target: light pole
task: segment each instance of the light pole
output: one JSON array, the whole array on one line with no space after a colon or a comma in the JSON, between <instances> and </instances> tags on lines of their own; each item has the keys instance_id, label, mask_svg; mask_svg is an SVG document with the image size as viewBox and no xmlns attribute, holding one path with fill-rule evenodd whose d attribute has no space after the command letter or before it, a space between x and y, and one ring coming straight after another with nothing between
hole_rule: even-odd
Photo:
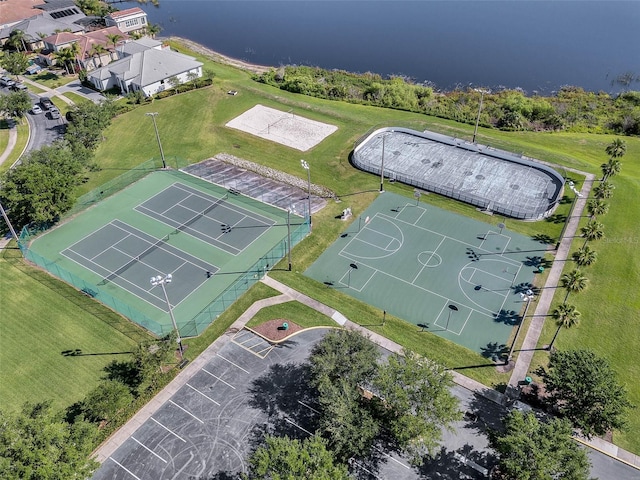
<instances>
[{"instance_id":1,"label":"light pole","mask_svg":"<svg viewBox=\"0 0 640 480\"><path fill-rule=\"evenodd\" d=\"M354 269L358 269L358 268L357 264L353 263L351 263L350 266L350 268L348 272L348 288L350 288L350 285L351 273Z\"/></svg>"},{"instance_id":2,"label":"light pole","mask_svg":"<svg viewBox=\"0 0 640 480\"><path fill-rule=\"evenodd\" d=\"M164 275L160 275L151 277L150 282L153 287L160 285L164 294L165 298L169 311L170 317L177 335L177 341L179 345L179 351L180 361L184 360L183 359L183 353L184 351L182 343L180 334L167 293L165 285L172 282L172 274L168 274Z\"/></svg>"},{"instance_id":3,"label":"light pole","mask_svg":"<svg viewBox=\"0 0 640 480\"><path fill-rule=\"evenodd\" d=\"M482 111L483 99L484 94L489 92L482 89L474 89L474 91L479 92L481 96L480 99L479 107L473 136L472 143L476 142L477 131L478 129L481 112Z\"/></svg>"},{"instance_id":4,"label":"light pole","mask_svg":"<svg viewBox=\"0 0 640 480\"><path fill-rule=\"evenodd\" d=\"M301 166L307 171L308 183L308 207L309 227L310 232L312 227L311 210L311 191L310 172L310 168L308 163L303 159L301 159Z\"/></svg>"},{"instance_id":5,"label":"light pole","mask_svg":"<svg viewBox=\"0 0 640 480\"><path fill-rule=\"evenodd\" d=\"M507 365L511 361L513 354L514 349L523 323L524 323L529 307L531 300L535 297L532 295L526 295L526 304L524 312L522 317L518 325L513 343L512 343L507 359Z\"/></svg>"},{"instance_id":6,"label":"light pole","mask_svg":"<svg viewBox=\"0 0 640 480\"><path fill-rule=\"evenodd\" d=\"M379 192L382 193L384 192L384 173L385 151L385 140L387 135L391 133L394 133L394 129L386 132L385 131L382 135L382 146L381 165L380 184L380 188Z\"/></svg>"},{"instance_id":7,"label":"light pole","mask_svg":"<svg viewBox=\"0 0 640 480\"><path fill-rule=\"evenodd\" d=\"M153 121L156 136L160 152L163 165L163 168L167 168L166 162L164 154L162 145L160 139L156 121L156 117L158 114L158 112L152 112L144 114L151 117Z\"/></svg>"},{"instance_id":8,"label":"light pole","mask_svg":"<svg viewBox=\"0 0 640 480\"><path fill-rule=\"evenodd\" d=\"M19 240L17 235L8 217L4 208L0 202L0 212L2 215L11 232L12 235L16 242L20 241Z\"/></svg>"},{"instance_id":9,"label":"light pole","mask_svg":"<svg viewBox=\"0 0 640 480\"><path fill-rule=\"evenodd\" d=\"M448 331L449 322L451 317L451 313L455 311L456 312L458 311L458 307L457 306L453 304L449 304L448 306L449 310L447 322L445 330Z\"/></svg>"}]
</instances>

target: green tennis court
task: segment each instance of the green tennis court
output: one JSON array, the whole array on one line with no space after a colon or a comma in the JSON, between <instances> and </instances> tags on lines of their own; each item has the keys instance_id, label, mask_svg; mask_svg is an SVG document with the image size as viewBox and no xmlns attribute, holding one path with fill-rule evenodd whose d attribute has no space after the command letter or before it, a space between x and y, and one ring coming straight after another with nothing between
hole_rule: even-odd
<instances>
[{"instance_id":1,"label":"green tennis court","mask_svg":"<svg viewBox=\"0 0 640 480\"><path fill-rule=\"evenodd\" d=\"M224 189L179 171L159 171L150 174L127 188L109 197L33 241L29 252L49 260L41 266L128 317L158 335L167 334L172 328L170 313L174 315L182 336L199 334L221 311L215 310L203 327L201 320L193 321L215 301L242 278L246 279L238 291L246 290L250 284L246 277L256 281L284 255L286 249L275 246L286 245L290 230L304 224L300 217L287 216L287 212L238 194L231 194ZM151 276L172 274L172 282L166 285L166 298L161 286L150 284ZM237 296L230 296L223 302L226 308ZM79 286L76 277L84 282Z\"/></svg>"},{"instance_id":2,"label":"green tennis court","mask_svg":"<svg viewBox=\"0 0 640 480\"><path fill-rule=\"evenodd\" d=\"M546 246L529 238L509 231L499 218L492 226L387 192L377 198L371 205L319 258L304 274L312 278L378 308L475 351L485 353L505 344L513 327L518 321L523 299L521 294L531 287Z\"/></svg>"}]
</instances>

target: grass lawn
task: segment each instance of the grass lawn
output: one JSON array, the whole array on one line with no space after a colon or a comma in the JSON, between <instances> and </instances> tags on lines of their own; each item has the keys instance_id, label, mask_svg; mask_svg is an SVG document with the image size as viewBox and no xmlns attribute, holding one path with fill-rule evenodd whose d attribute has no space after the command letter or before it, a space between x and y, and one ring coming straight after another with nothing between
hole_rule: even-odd
<instances>
[{"instance_id":1,"label":"grass lawn","mask_svg":"<svg viewBox=\"0 0 640 480\"><path fill-rule=\"evenodd\" d=\"M338 325L335 321L323 314L299 302L291 301L282 304L266 307L260 310L247 324L248 327L253 327L274 319L284 319L292 322L304 328L321 326L338 327Z\"/></svg>"},{"instance_id":2,"label":"grass lawn","mask_svg":"<svg viewBox=\"0 0 640 480\"><path fill-rule=\"evenodd\" d=\"M63 95L75 103L73 104L80 104L90 102L92 101L88 99L87 98L73 92L66 92L61 95Z\"/></svg>"},{"instance_id":3,"label":"grass lawn","mask_svg":"<svg viewBox=\"0 0 640 480\"><path fill-rule=\"evenodd\" d=\"M22 262L19 250L12 248L3 251L0 257L0 303L2 307L2 322L0 328L0 394L3 408L18 408L26 401L36 402L51 398L55 408L64 408L79 400L97 384L102 375L102 369L113 360L121 360L123 355L132 350L138 341L150 337L139 328L60 281ZM82 355L65 356L64 352L76 350Z\"/></svg>"},{"instance_id":4,"label":"grass lawn","mask_svg":"<svg viewBox=\"0 0 640 480\"><path fill-rule=\"evenodd\" d=\"M29 133L29 128L26 120L23 120L17 124L17 130L18 136L17 141L11 153L0 166L0 174L4 172L10 168L13 163L17 160L23 151L28 141ZM4 151L4 149L0 150L0 151Z\"/></svg>"},{"instance_id":5,"label":"grass lawn","mask_svg":"<svg viewBox=\"0 0 640 480\"><path fill-rule=\"evenodd\" d=\"M34 81L52 89L65 85L77 79L77 75L66 75L68 74L61 75L54 72L48 70L44 70L37 74L29 77Z\"/></svg>"},{"instance_id":6,"label":"grass lawn","mask_svg":"<svg viewBox=\"0 0 640 480\"><path fill-rule=\"evenodd\" d=\"M486 358L390 316L382 327L382 312L305 277L302 273L349 224L334 219L347 206L351 207L355 218L377 197L378 177L354 169L349 162L349 155L357 139L375 127L398 126L438 132L471 139L473 126L416 114L367 106L326 101L289 93L252 81L247 73L203 59L206 68L215 71L216 77L211 87L159 100L115 118L96 154L96 161L103 169L92 174L82 188L85 192L159 154L152 122L144 113L158 112L157 123L165 154L196 162L222 152L227 153L296 175L306 182L306 172L300 168L300 158L304 158L311 167L311 181L332 189L341 198L341 203L331 202L314 216L314 233L293 250L293 272L271 272L274 278L340 311L350 319L487 385L500 388L508 379L509 374L499 374ZM591 244L598 252L598 262L584 271L591 281L587 292L570 297L583 314L580 327L560 333L557 348L589 347L610 361L631 394L632 401L640 406L640 388L637 384L640 355L639 343L640 297L634 293L640 277L640 260L636 252L640 241L636 219L640 217L640 204L634 199L640 185L640 165L632 161L640 156L640 138L625 138L627 148L622 174L611 179L616 186L610 212L598 219L605 225L606 239ZM504 132L479 128L479 142L563 166L598 174L602 163L608 161L603 149L616 137L604 135L575 133ZM304 153L227 128L225 123L258 103L335 125L339 129L315 148ZM228 310L200 338L188 340L187 356L192 358L224 331L252 301L276 293L259 283ZM546 235L554 244L563 228L562 216L568 214L570 203L563 203L551 221L527 222L508 220L508 228L526 235ZM422 196L421 201L495 225L503 217L488 217L469 206L432 194ZM628 433L615 433L614 440L624 448L640 454L640 415L630 415L631 425ZM386 190L412 198L413 188L388 182ZM284 318L290 305L284 304L264 314ZM548 321L540 343L548 343L555 328ZM535 359L538 365L546 361L546 355L539 352ZM570 177L580 185L582 178L569 172ZM232 89L240 92L236 97L225 94ZM567 261L567 269L574 267Z\"/></svg>"}]
</instances>

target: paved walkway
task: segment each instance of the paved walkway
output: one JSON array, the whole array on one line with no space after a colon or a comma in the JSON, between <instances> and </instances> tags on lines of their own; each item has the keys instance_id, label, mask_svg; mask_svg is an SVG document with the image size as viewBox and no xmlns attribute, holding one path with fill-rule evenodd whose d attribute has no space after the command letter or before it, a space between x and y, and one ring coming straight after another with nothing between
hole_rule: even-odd
<instances>
[{"instance_id":1,"label":"paved walkway","mask_svg":"<svg viewBox=\"0 0 640 480\"><path fill-rule=\"evenodd\" d=\"M537 347L539 338L546 318L550 309L557 285L559 285L562 272L565 266L565 260L569 258L570 249L580 221L580 217L586 205L588 197L596 175L578 172L586 176L581 192L581 197L577 198L556 253L554 261L542 292L539 297L538 303L518 356L509 381L510 386L517 387L527 376L534 353Z\"/></svg>"},{"instance_id":2,"label":"paved walkway","mask_svg":"<svg viewBox=\"0 0 640 480\"><path fill-rule=\"evenodd\" d=\"M17 128L15 124L9 129L9 134L8 143L4 151L0 156L0 165L7 159L13 150L17 142Z\"/></svg>"}]
</instances>

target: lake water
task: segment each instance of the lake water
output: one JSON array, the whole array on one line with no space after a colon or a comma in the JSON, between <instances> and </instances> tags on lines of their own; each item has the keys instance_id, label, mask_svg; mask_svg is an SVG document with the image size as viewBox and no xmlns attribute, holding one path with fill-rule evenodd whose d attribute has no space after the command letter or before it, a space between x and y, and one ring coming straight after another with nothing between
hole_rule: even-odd
<instances>
[{"instance_id":1,"label":"lake water","mask_svg":"<svg viewBox=\"0 0 640 480\"><path fill-rule=\"evenodd\" d=\"M298 64L340 69L357 72L404 75L418 82L429 82L441 90L468 85L495 88L501 86L548 94L564 85L574 85L595 91L618 92L622 87L614 80L621 75L630 74L634 79L628 88L640 90L640 1L519 0L503 1L449 1L303 0L276 1L160 0L160 7L143 5L151 22L162 26L161 36L176 35L191 39L225 55L264 65ZM138 3L115 4L121 9L128 8Z\"/></svg>"}]
</instances>

